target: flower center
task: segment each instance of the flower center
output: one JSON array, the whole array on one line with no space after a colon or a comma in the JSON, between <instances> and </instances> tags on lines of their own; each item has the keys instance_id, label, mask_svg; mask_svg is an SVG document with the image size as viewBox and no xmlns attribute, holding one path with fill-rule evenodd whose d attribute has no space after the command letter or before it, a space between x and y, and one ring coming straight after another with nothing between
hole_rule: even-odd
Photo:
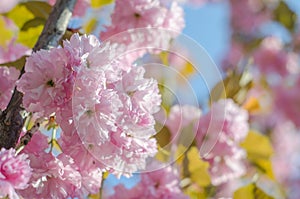
<instances>
[{"instance_id":1,"label":"flower center","mask_svg":"<svg viewBox=\"0 0 300 199\"><path fill-rule=\"evenodd\" d=\"M51 87L54 87L55 85L55 84L52 79L50 80L45 84Z\"/></svg>"},{"instance_id":2,"label":"flower center","mask_svg":"<svg viewBox=\"0 0 300 199\"><path fill-rule=\"evenodd\" d=\"M134 13L134 15L136 18L140 18L142 16L138 13Z\"/></svg>"}]
</instances>

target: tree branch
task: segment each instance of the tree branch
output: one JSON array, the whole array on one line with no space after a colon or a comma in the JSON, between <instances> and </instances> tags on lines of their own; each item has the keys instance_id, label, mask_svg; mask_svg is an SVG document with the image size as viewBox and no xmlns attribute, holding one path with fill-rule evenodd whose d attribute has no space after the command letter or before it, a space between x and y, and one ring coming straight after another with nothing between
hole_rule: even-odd
<instances>
[{"instance_id":1,"label":"tree branch","mask_svg":"<svg viewBox=\"0 0 300 199\"><path fill-rule=\"evenodd\" d=\"M34 52L43 49L48 49L52 47L56 47L64 34L67 27L69 21L71 17L74 6L77 0L57 0L57 1L52 10L41 34L36 44L33 49ZM22 102L23 94L15 89L11 99L6 109L1 113L0 118L0 150L2 147L7 148L15 147L19 138L22 128L24 124L24 120L21 114L22 109L23 111ZM25 71L23 66L19 79Z\"/></svg>"}]
</instances>

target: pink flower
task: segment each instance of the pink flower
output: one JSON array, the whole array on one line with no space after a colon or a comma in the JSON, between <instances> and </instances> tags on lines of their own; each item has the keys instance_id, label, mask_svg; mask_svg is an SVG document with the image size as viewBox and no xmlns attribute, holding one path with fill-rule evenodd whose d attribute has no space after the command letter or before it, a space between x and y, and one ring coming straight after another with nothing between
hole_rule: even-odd
<instances>
[{"instance_id":1,"label":"pink flower","mask_svg":"<svg viewBox=\"0 0 300 199\"><path fill-rule=\"evenodd\" d=\"M298 127L300 126L300 119L298 116L298 114L300 110L299 106L300 102L300 96L298 91L300 84L300 79L299 76L295 83L290 86L282 85L277 86L273 88L275 100L276 113L278 114L279 113L286 118L290 120Z\"/></svg>"},{"instance_id":2,"label":"pink flower","mask_svg":"<svg viewBox=\"0 0 300 199\"><path fill-rule=\"evenodd\" d=\"M126 2L121 0L117 0L115 4L115 8L114 12L111 17L112 19L112 25L108 26L106 31L100 34L100 39L104 40L118 33L131 29L152 27L157 28L164 28L174 30L180 32L184 26L183 13L183 9L174 2L168 7L164 5L157 0L137 0Z\"/></svg>"},{"instance_id":3,"label":"pink flower","mask_svg":"<svg viewBox=\"0 0 300 199\"><path fill-rule=\"evenodd\" d=\"M239 62L241 61L243 57L245 52L244 51L243 47L240 43L233 41L231 43L231 47L224 59L222 64L222 68L223 66L224 70L233 69L238 66Z\"/></svg>"},{"instance_id":4,"label":"pink flower","mask_svg":"<svg viewBox=\"0 0 300 199\"><path fill-rule=\"evenodd\" d=\"M104 40L115 34L125 31L129 29L139 28L152 27L156 27L162 24L167 11L164 7L161 7L158 0L150 1L152 0L136 0L127 2L120 0L115 1L115 8L113 13L111 17L112 19L112 25L107 28L106 32L102 32L100 36L101 39Z\"/></svg>"},{"instance_id":5,"label":"pink flower","mask_svg":"<svg viewBox=\"0 0 300 199\"><path fill-rule=\"evenodd\" d=\"M263 9L264 4L259 0L247 0L243 1L237 0L232 0L230 1L231 11L231 18L232 28L236 30L235 31L243 33L251 33L259 28L260 25L268 20L271 16L270 11L269 13L267 9ZM240 11L243 10L243 12Z\"/></svg>"},{"instance_id":6,"label":"pink flower","mask_svg":"<svg viewBox=\"0 0 300 199\"><path fill-rule=\"evenodd\" d=\"M258 67L261 72L266 75L271 73L279 74L283 76L287 74L288 72L287 68L288 56L286 52L284 51L282 42L277 38L275 37L269 37L264 39L259 48L255 51L254 56L254 61L255 63Z\"/></svg>"},{"instance_id":7,"label":"pink flower","mask_svg":"<svg viewBox=\"0 0 300 199\"><path fill-rule=\"evenodd\" d=\"M117 174L130 174L135 171L145 167L146 158L153 156L156 152L156 143L155 139L151 138L156 132L154 128L155 121L152 115L159 110L161 101L156 80L143 78L144 69L140 67L131 68L128 72L115 70L119 75L120 80L108 83L106 82L105 73L111 73L112 71L101 68L96 68L91 64L91 69L87 68L79 73L75 83L75 89L73 103L73 114L75 121L75 126L78 134L85 146L89 151L93 155L110 170L112 169ZM95 63L92 59L90 63Z\"/></svg>"},{"instance_id":8,"label":"pink flower","mask_svg":"<svg viewBox=\"0 0 300 199\"><path fill-rule=\"evenodd\" d=\"M70 41L64 41L64 48L54 48L48 51L39 51L28 58L25 68L26 72L18 82L18 89L24 93L23 103L26 109L46 116L55 111L57 122L63 130L61 137L66 147L75 143L65 142L64 138L78 134L78 153L91 153L96 160L100 162L101 168L110 170L117 174L125 174L129 175L136 170L144 168L148 157L154 156L156 152L156 140L152 137L156 132L154 128L155 121L152 115L160 109L161 98L156 80L144 78L144 69L140 67L131 67L114 60L116 53L116 46L106 43L102 46L95 36L80 36L76 34L71 37ZM66 153L71 156L82 171L80 162L72 151Z\"/></svg>"},{"instance_id":9,"label":"pink flower","mask_svg":"<svg viewBox=\"0 0 300 199\"><path fill-rule=\"evenodd\" d=\"M9 11L15 7L19 2L21 0L1 0L0 3L0 13L5 13Z\"/></svg>"},{"instance_id":10,"label":"pink flower","mask_svg":"<svg viewBox=\"0 0 300 199\"><path fill-rule=\"evenodd\" d=\"M172 135L173 140L175 137L178 138L182 132L183 128L184 128L190 125L194 125L199 119L201 114L201 110L199 108L187 105L182 106L178 105L173 105L175 106L172 106L165 125L167 126L170 131Z\"/></svg>"},{"instance_id":11,"label":"pink flower","mask_svg":"<svg viewBox=\"0 0 300 199\"><path fill-rule=\"evenodd\" d=\"M24 154L18 155L15 154L15 150L13 149L5 150L7 149L2 148L0 152L0 197L3 198L7 196L8 194L9 198L15 199L19 198L15 191L15 190L19 190L27 188L29 179L30 179L31 173L31 169L29 165L29 161L27 158L28 156Z\"/></svg>"},{"instance_id":12,"label":"pink flower","mask_svg":"<svg viewBox=\"0 0 300 199\"><path fill-rule=\"evenodd\" d=\"M4 110L8 104L12 95L15 85L20 73L18 70L13 67L7 68L9 67L2 66L4 67L0 67L0 109Z\"/></svg>"},{"instance_id":13,"label":"pink flower","mask_svg":"<svg viewBox=\"0 0 300 199\"><path fill-rule=\"evenodd\" d=\"M38 132L35 132L30 141L25 147L22 151L22 153L37 155L43 154L44 152L48 147L49 146L48 141L48 137L40 132L41 131L36 131Z\"/></svg>"},{"instance_id":14,"label":"pink flower","mask_svg":"<svg viewBox=\"0 0 300 199\"><path fill-rule=\"evenodd\" d=\"M119 198L130 199L141 198L164 199L174 198L175 199L187 199L189 196L184 195L181 190L179 184L180 183L178 170L169 166L162 169L146 173L140 174L141 180L136 186L131 189L126 189L123 185L119 185L114 188L115 192L113 195L108 197L110 199Z\"/></svg>"},{"instance_id":15,"label":"pink flower","mask_svg":"<svg viewBox=\"0 0 300 199\"><path fill-rule=\"evenodd\" d=\"M48 51L44 50L35 53L28 58L25 67L25 73L22 77L17 83L18 90L24 93L23 102L24 106L28 111L40 113L43 116L47 116L54 112L61 107L63 107L70 99L72 90L72 86L69 82L72 74L71 70L67 69L68 63L68 57L64 50L60 48L54 48Z\"/></svg>"},{"instance_id":16,"label":"pink flower","mask_svg":"<svg viewBox=\"0 0 300 199\"><path fill-rule=\"evenodd\" d=\"M5 63L14 61L20 58L24 55L29 55L31 54L31 50L21 44L16 43L15 40L16 39L13 39L9 41L6 46L0 46L0 63Z\"/></svg>"},{"instance_id":17,"label":"pink flower","mask_svg":"<svg viewBox=\"0 0 300 199\"><path fill-rule=\"evenodd\" d=\"M43 152L38 155L29 154L30 160L31 161L30 165L33 169L33 174L30 180L30 185L27 189L20 192L23 197L28 198L66 198L69 196L73 196L75 189L81 188L81 174L77 171L77 167L72 159L68 156L64 154L60 154L58 157L54 157L52 154Z\"/></svg>"},{"instance_id":18,"label":"pink flower","mask_svg":"<svg viewBox=\"0 0 300 199\"><path fill-rule=\"evenodd\" d=\"M238 177L244 173L245 169L243 163L241 162L245 157L245 152L239 147L239 143L245 138L249 130L248 117L248 113L237 105L230 99L225 100L221 100L213 104L209 113L202 117L200 119L197 129L197 133L196 137L197 143L200 149L200 153L204 156L204 159L210 162L210 170L212 177L212 183L217 185L227 181L230 179Z\"/></svg>"},{"instance_id":19,"label":"pink flower","mask_svg":"<svg viewBox=\"0 0 300 199\"><path fill-rule=\"evenodd\" d=\"M272 143L274 147L275 154L272 158L273 167L276 178L285 188L287 190L286 193L287 194L286 198L293 199L298 199L300 195L299 187L300 181L299 169L300 165L300 157L299 153L300 149L300 136L298 131L293 124L289 121L282 120L274 127L272 134Z\"/></svg>"}]
</instances>

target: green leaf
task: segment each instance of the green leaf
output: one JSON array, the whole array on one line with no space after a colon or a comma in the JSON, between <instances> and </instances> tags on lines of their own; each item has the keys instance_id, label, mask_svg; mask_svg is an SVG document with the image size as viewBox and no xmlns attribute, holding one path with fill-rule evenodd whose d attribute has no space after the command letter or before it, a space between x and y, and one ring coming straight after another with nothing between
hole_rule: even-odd
<instances>
[{"instance_id":1,"label":"green leaf","mask_svg":"<svg viewBox=\"0 0 300 199\"><path fill-rule=\"evenodd\" d=\"M280 2L278 6L274 11L273 16L274 14L274 20L278 21L280 23L290 31L293 32L295 29L297 21L297 17L296 13L292 11L289 7L284 1L280 1Z\"/></svg>"},{"instance_id":2,"label":"green leaf","mask_svg":"<svg viewBox=\"0 0 300 199\"><path fill-rule=\"evenodd\" d=\"M41 26L42 25L43 27L44 23L45 25L46 19L42 18L35 18L30 20L26 22L24 22L26 23L22 26L21 31L27 31L29 28Z\"/></svg>"},{"instance_id":3,"label":"green leaf","mask_svg":"<svg viewBox=\"0 0 300 199\"><path fill-rule=\"evenodd\" d=\"M6 23L3 17L1 15L0 18L0 44L1 46L5 46L7 42L11 40L13 36L13 31L9 29L6 27Z\"/></svg>"},{"instance_id":4,"label":"green leaf","mask_svg":"<svg viewBox=\"0 0 300 199\"><path fill-rule=\"evenodd\" d=\"M248 185L247 185L236 190L234 194L233 199L274 199L274 198L264 192L263 190L256 186L256 184L252 183Z\"/></svg>"},{"instance_id":5,"label":"green leaf","mask_svg":"<svg viewBox=\"0 0 300 199\"><path fill-rule=\"evenodd\" d=\"M47 2L35 1L29 1L21 4L22 5L24 5L35 17L40 18L47 19L52 8Z\"/></svg>"},{"instance_id":6,"label":"green leaf","mask_svg":"<svg viewBox=\"0 0 300 199\"><path fill-rule=\"evenodd\" d=\"M197 184L198 186L203 187L210 185L211 182L210 177L208 170L209 166L209 163L202 160L200 157L198 149L195 147L191 147L189 151L187 152L188 164L188 168L190 175L191 180Z\"/></svg>"},{"instance_id":7,"label":"green leaf","mask_svg":"<svg viewBox=\"0 0 300 199\"><path fill-rule=\"evenodd\" d=\"M16 60L16 61L4 63L0 64L0 66L14 67L20 70L22 69L25 64L26 60L26 57L28 56L22 56L22 57Z\"/></svg>"},{"instance_id":8,"label":"green leaf","mask_svg":"<svg viewBox=\"0 0 300 199\"><path fill-rule=\"evenodd\" d=\"M91 0L91 7L94 8L98 8L104 6L108 4L110 4L114 2L114 0Z\"/></svg>"}]
</instances>

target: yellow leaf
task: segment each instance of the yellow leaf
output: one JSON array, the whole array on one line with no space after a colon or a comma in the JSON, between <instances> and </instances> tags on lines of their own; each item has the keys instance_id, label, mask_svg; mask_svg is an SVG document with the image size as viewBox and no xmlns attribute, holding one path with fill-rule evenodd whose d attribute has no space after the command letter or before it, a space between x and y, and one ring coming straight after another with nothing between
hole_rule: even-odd
<instances>
[{"instance_id":1,"label":"yellow leaf","mask_svg":"<svg viewBox=\"0 0 300 199\"><path fill-rule=\"evenodd\" d=\"M32 27L25 31L21 31L19 34L17 41L18 42L23 44L27 46L28 47L33 48L33 47L37 41L37 40L43 29L43 25L39 25L41 26L33 27Z\"/></svg>"},{"instance_id":2,"label":"yellow leaf","mask_svg":"<svg viewBox=\"0 0 300 199\"><path fill-rule=\"evenodd\" d=\"M246 186L240 188L236 191L234 193L233 199L255 199L253 194L254 184L250 184Z\"/></svg>"},{"instance_id":3,"label":"yellow leaf","mask_svg":"<svg viewBox=\"0 0 300 199\"><path fill-rule=\"evenodd\" d=\"M59 151L63 151L62 150L60 146L57 141L58 140L53 140L52 142L53 148L54 148Z\"/></svg>"},{"instance_id":4,"label":"yellow leaf","mask_svg":"<svg viewBox=\"0 0 300 199\"><path fill-rule=\"evenodd\" d=\"M159 55L159 56L161 60L163 65L168 66L169 66L169 60L168 62L169 53L165 51L162 51Z\"/></svg>"},{"instance_id":5,"label":"yellow leaf","mask_svg":"<svg viewBox=\"0 0 300 199\"><path fill-rule=\"evenodd\" d=\"M268 195L261 189L254 184L252 183L250 184L245 186L238 189L234 194L233 199L272 199L274 198Z\"/></svg>"},{"instance_id":6,"label":"yellow leaf","mask_svg":"<svg viewBox=\"0 0 300 199\"><path fill-rule=\"evenodd\" d=\"M114 0L91 0L91 7L94 8L98 8L108 4L110 4L114 2Z\"/></svg>"},{"instance_id":7,"label":"yellow leaf","mask_svg":"<svg viewBox=\"0 0 300 199\"><path fill-rule=\"evenodd\" d=\"M101 197L100 196L100 192L96 194L90 194L88 197L88 199L100 199Z\"/></svg>"},{"instance_id":8,"label":"yellow leaf","mask_svg":"<svg viewBox=\"0 0 300 199\"><path fill-rule=\"evenodd\" d=\"M270 159L260 159L252 160L250 158L250 161L252 161L252 162L256 167L259 171L267 175L270 179L275 180L275 177L273 172L272 163Z\"/></svg>"},{"instance_id":9,"label":"yellow leaf","mask_svg":"<svg viewBox=\"0 0 300 199\"><path fill-rule=\"evenodd\" d=\"M178 146L178 148L175 154L175 159L177 164L181 165L184 159L184 154L187 149L186 147L181 144Z\"/></svg>"},{"instance_id":10,"label":"yellow leaf","mask_svg":"<svg viewBox=\"0 0 300 199\"><path fill-rule=\"evenodd\" d=\"M187 157L189 162L188 164L188 168L190 175L191 180L197 184L201 187L204 187L210 185L210 176L208 172L209 164L208 162L203 161L200 157L198 149L196 147L192 147L187 153Z\"/></svg>"},{"instance_id":11,"label":"yellow leaf","mask_svg":"<svg viewBox=\"0 0 300 199\"><path fill-rule=\"evenodd\" d=\"M89 34L93 32L96 28L97 24L98 23L97 18L93 18L91 19L85 24L83 28L84 28L85 32L85 33Z\"/></svg>"},{"instance_id":12,"label":"yellow leaf","mask_svg":"<svg viewBox=\"0 0 300 199\"><path fill-rule=\"evenodd\" d=\"M5 46L8 42L9 41L10 41L13 36L13 34L12 30L11 30L6 27L6 23L4 19L4 17L0 16L0 43L1 46Z\"/></svg>"},{"instance_id":13,"label":"yellow leaf","mask_svg":"<svg viewBox=\"0 0 300 199\"><path fill-rule=\"evenodd\" d=\"M17 6L7 14L7 17L14 21L15 24L21 29L26 22L34 18L34 15L27 9L25 5L19 5Z\"/></svg>"},{"instance_id":14,"label":"yellow leaf","mask_svg":"<svg viewBox=\"0 0 300 199\"><path fill-rule=\"evenodd\" d=\"M188 188L186 192L185 190L185 194L189 196L190 199L207 199L207 197L205 193L203 192L199 192L199 191L194 189Z\"/></svg>"},{"instance_id":15,"label":"yellow leaf","mask_svg":"<svg viewBox=\"0 0 300 199\"><path fill-rule=\"evenodd\" d=\"M270 158L273 154L273 150L272 146L268 137L264 135L254 131L250 131L247 136L245 140L241 143L241 147L245 149L247 153L248 159L257 169L258 171L263 173L265 174L272 179L275 179Z\"/></svg>"},{"instance_id":16,"label":"yellow leaf","mask_svg":"<svg viewBox=\"0 0 300 199\"><path fill-rule=\"evenodd\" d=\"M253 160L254 159L262 158L266 159L270 158L273 153L273 148L268 137L260 133L254 131L250 131L244 141L240 144L242 148L244 148L247 152L249 158Z\"/></svg>"},{"instance_id":17,"label":"yellow leaf","mask_svg":"<svg viewBox=\"0 0 300 199\"><path fill-rule=\"evenodd\" d=\"M102 178L105 179L109 176L110 173L106 171L106 173L105 171L102 175Z\"/></svg>"},{"instance_id":18,"label":"yellow leaf","mask_svg":"<svg viewBox=\"0 0 300 199\"><path fill-rule=\"evenodd\" d=\"M169 161L171 153L169 152L171 151L167 151L170 149L160 147L159 145L158 147L158 151L155 156L156 159L162 162L166 162Z\"/></svg>"}]
</instances>

